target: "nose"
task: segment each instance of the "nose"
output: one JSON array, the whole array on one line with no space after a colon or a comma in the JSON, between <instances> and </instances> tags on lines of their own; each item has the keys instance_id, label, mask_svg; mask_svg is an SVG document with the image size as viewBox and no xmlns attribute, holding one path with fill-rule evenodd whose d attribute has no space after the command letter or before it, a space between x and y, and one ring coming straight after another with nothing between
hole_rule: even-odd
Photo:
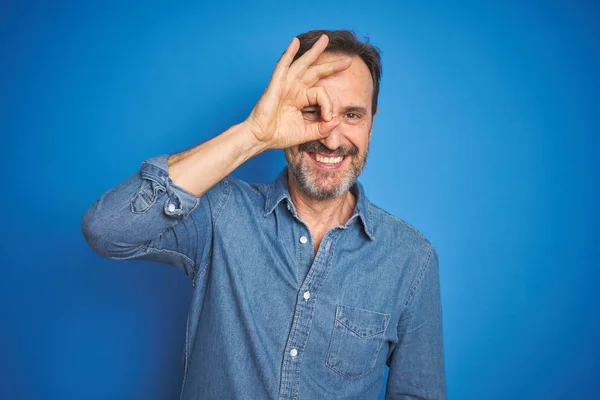
<instances>
[{"instance_id":1,"label":"nose","mask_svg":"<svg viewBox=\"0 0 600 400\"><path fill-rule=\"evenodd\" d=\"M329 135L321 139L320 138L320 142L330 150L335 150L342 145L344 137L341 126L343 124L339 124L332 129Z\"/></svg>"}]
</instances>

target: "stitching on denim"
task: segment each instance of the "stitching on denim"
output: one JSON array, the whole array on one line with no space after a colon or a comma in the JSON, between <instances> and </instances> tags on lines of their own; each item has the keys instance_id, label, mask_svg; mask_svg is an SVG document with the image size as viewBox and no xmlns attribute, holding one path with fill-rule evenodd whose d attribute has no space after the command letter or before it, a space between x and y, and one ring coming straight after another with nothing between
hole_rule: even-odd
<instances>
[{"instance_id":1,"label":"stitching on denim","mask_svg":"<svg viewBox=\"0 0 600 400\"><path fill-rule=\"evenodd\" d=\"M272 206L267 209L264 215L264 217L266 217L274 211L277 206L283 199L287 198L286 194L284 193L276 200Z\"/></svg>"},{"instance_id":2,"label":"stitching on denim","mask_svg":"<svg viewBox=\"0 0 600 400\"><path fill-rule=\"evenodd\" d=\"M155 204L156 204L159 198L159 192L166 193L166 188L154 179L146 178L142 178L142 182L134 197L130 199L130 206L131 212L137 214L141 214L145 213ZM152 196L147 207L139 211L134 208L134 201L139 197L143 197L142 194L146 181L156 182L156 186L153 187L150 182L150 188L152 192ZM145 196L143 200L146 200Z\"/></svg>"},{"instance_id":3,"label":"stitching on denim","mask_svg":"<svg viewBox=\"0 0 600 400\"><path fill-rule=\"evenodd\" d=\"M190 222L193 226L196 232L196 240L194 244L194 248L195 250L193 263L194 261L193 270L192 268L193 274L191 280L193 288L197 287L196 286L196 282L198 271L198 259L200 248L199 234L198 225L192 213L199 203L199 201L197 201L195 206L189 211L187 218L192 222Z\"/></svg>"},{"instance_id":4,"label":"stitching on denim","mask_svg":"<svg viewBox=\"0 0 600 400\"><path fill-rule=\"evenodd\" d=\"M267 216L270 204L270 200L272 191L272 183L268 183L267 185L266 183L264 187L265 191L265 207L264 214L265 218Z\"/></svg>"},{"instance_id":5,"label":"stitching on denim","mask_svg":"<svg viewBox=\"0 0 600 400\"><path fill-rule=\"evenodd\" d=\"M377 357L378 357L384 342L384 334L379 342L378 350L375 352L376 355L373 360L373 364L369 370L361 374L351 376L340 371L331 365L330 365L329 361L331 356L331 352L332 346L336 332L335 321L334 326L328 348L327 357L325 363L326 367L332 370L336 373L347 379L352 380L357 379L370 373L373 371L376 365ZM336 322L338 319L338 311L341 305L337 304L336 307ZM382 332L378 333L382 335ZM389 324L389 318L388 321Z\"/></svg>"},{"instance_id":6,"label":"stitching on denim","mask_svg":"<svg viewBox=\"0 0 600 400\"><path fill-rule=\"evenodd\" d=\"M374 240L376 238L372 230L373 221L373 217L372 204L368 201L367 205L368 225L366 225L366 230L370 237Z\"/></svg>"},{"instance_id":7,"label":"stitching on denim","mask_svg":"<svg viewBox=\"0 0 600 400\"><path fill-rule=\"evenodd\" d=\"M373 337L386 331L391 315L389 314L380 313L372 312L384 316L385 323L384 324L384 328L376 332L369 335L364 335L358 332L353 328L340 319L339 319L336 314L336 321L337 321L342 325L352 332L354 333L362 339L367 339ZM364 310L367 311L371 311L369 310Z\"/></svg>"},{"instance_id":8,"label":"stitching on denim","mask_svg":"<svg viewBox=\"0 0 600 400\"><path fill-rule=\"evenodd\" d=\"M168 171L158 166L153 163L148 162L148 160L147 160L143 162L142 163L140 170L142 174L155 175L162 179L164 179L169 176ZM167 166L168 168L168 163Z\"/></svg>"},{"instance_id":9,"label":"stitching on denim","mask_svg":"<svg viewBox=\"0 0 600 400\"><path fill-rule=\"evenodd\" d=\"M329 361L331 356L331 351L334 337L336 330L335 323L337 320L338 315L339 305L336 305L336 317L334 321L334 325L330 339L328 349L327 356L325 361L325 365L330 368L336 372L339 372L329 365Z\"/></svg>"},{"instance_id":10,"label":"stitching on denim","mask_svg":"<svg viewBox=\"0 0 600 400\"><path fill-rule=\"evenodd\" d=\"M396 221L400 223L411 230L412 230L418 234L424 241L429 242L429 240L416 228L405 221L388 212L381 208L373 204L372 203L372 207L382 212Z\"/></svg>"},{"instance_id":11,"label":"stitching on denim","mask_svg":"<svg viewBox=\"0 0 600 400\"><path fill-rule=\"evenodd\" d=\"M351 376L344 373L331 366L328 362L326 362L326 366L330 369L347 379L352 380L357 379L366 375L367 375L372 372L375 368L377 359L382 348L384 341L382 337L382 340L379 340L379 346L376 352L376 357L374 357L373 365L371 366L369 370L359 375L353 375ZM328 361L329 359L329 354L328 356Z\"/></svg>"},{"instance_id":12,"label":"stitching on denim","mask_svg":"<svg viewBox=\"0 0 600 400\"><path fill-rule=\"evenodd\" d=\"M424 263L420 268L418 273L409 292L407 299L404 304L404 308L408 306L414 297L415 293L420 285L423 278L428 267L430 258L433 252L433 247L430 243L430 248Z\"/></svg>"},{"instance_id":13,"label":"stitching on denim","mask_svg":"<svg viewBox=\"0 0 600 400\"><path fill-rule=\"evenodd\" d=\"M165 253L176 256L180 258L185 262L192 265L192 269L195 265L195 263L188 257L184 254L173 250L164 249L160 249L148 246L146 248L147 252L160 253Z\"/></svg>"},{"instance_id":14,"label":"stitching on denim","mask_svg":"<svg viewBox=\"0 0 600 400\"><path fill-rule=\"evenodd\" d=\"M199 268L196 274L194 282L193 283L195 288L197 281L203 277L206 271L209 264L209 262L202 264L202 268Z\"/></svg>"},{"instance_id":15,"label":"stitching on denim","mask_svg":"<svg viewBox=\"0 0 600 400\"><path fill-rule=\"evenodd\" d=\"M181 200L181 196L180 196L176 193L178 189L179 190L185 194L191 194L184 189L174 184L171 184L171 189L174 193L176 196L180 197L180 201L182 209L183 209L185 205L185 201ZM192 213L198 206L200 202L200 198L198 198L194 196L194 203L191 207L187 214L184 212L183 216L186 217ZM173 188L174 186L175 190Z\"/></svg>"},{"instance_id":16,"label":"stitching on denim","mask_svg":"<svg viewBox=\"0 0 600 400\"><path fill-rule=\"evenodd\" d=\"M313 296L313 301L309 306L303 307L300 314L299 319L300 320L305 316L303 315L308 315L310 319L310 323L308 325L306 329L306 340L303 345L304 349L306 348L314 322L315 303L318 297L319 290L322 284L317 286L315 292ZM293 398L298 398L299 394L300 367L303 359L304 351L299 355L298 361L296 359L295 367L296 371L294 375L296 379L292 383L292 385L294 396ZM326 272L329 267L331 262L331 256L330 260L326 268Z\"/></svg>"},{"instance_id":17,"label":"stitching on denim","mask_svg":"<svg viewBox=\"0 0 600 400\"><path fill-rule=\"evenodd\" d=\"M384 330L378 334L382 335L379 346L376 352L376 356L374 358L372 367L367 371L362 374L354 376L350 376L338 370L330 365L329 362L333 342L333 338L336 330L335 327L335 321L328 348L327 355L325 362L326 367L345 378L350 380L357 379L370 373L375 369L377 358L378 357L385 340L385 332L387 329L391 316L385 313L386 317L386 322ZM321 278L321 287L330 271L333 260L334 251L340 236L339 231L335 238L336 240L331 239L330 255L331 254L326 272ZM339 317L340 304L336 304L336 310L335 319L336 321Z\"/></svg>"},{"instance_id":18,"label":"stitching on denim","mask_svg":"<svg viewBox=\"0 0 600 400\"><path fill-rule=\"evenodd\" d=\"M256 194L261 194L260 188L265 184L259 183L250 183L242 180L238 180L239 184L245 186Z\"/></svg>"},{"instance_id":19,"label":"stitching on denim","mask_svg":"<svg viewBox=\"0 0 600 400\"><path fill-rule=\"evenodd\" d=\"M331 267L333 257L329 257L329 260L322 270L324 272L319 277L317 273L317 268L310 268L306 277L302 283L301 287L314 280L315 284L311 286L313 291L313 301L316 301L318 294ZM284 371L285 377L282 378L280 389L284 387L284 394L288 389L291 385L292 392L297 399L299 391L297 383L299 379L299 372L294 372L299 370L303 354L301 354L299 359L295 361L294 371L290 374ZM295 341L299 323L305 312L303 307L299 312L297 319L296 316L298 311L295 306L292 322L292 326L288 334L288 339L286 342L286 348L288 342ZM322 252L318 251L312 265L318 264L323 257L327 257L327 254L333 254L334 247L330 247L329 252ZM286 371L290 361L285 357L282 366L282 370ZM309 337L313 325L311 321L307 329L306 336ZM312 307L313 318L314 316L314 304ZM335 246L335 240L329 239L334 242L331 246ZM289 380L295 376L297 378L292 381ZM310 232L307 226L300 221L306 228ZM311 313L309 308L307 313ZM284 379L286 383L283 385Z\"/></svg>"},{"instance_id":20,"label":"stitching on denim","mask_svg":"<svg viewBox=\"0 0 600 400\"><path fill-rule=\"evenodd\" d=\"M185 387L187 379L188 373L188 363L189 341L189 324L190 316L189 314L186 320L186 336L185 341L184 360L184 364L183 379L181 391L180 397L181 396L182 398L183 394L183 390Z\"/></svg>"},{"instance_id":21,"label":"stitching on denim","mask_svg":"<svg viewBox=\"0 0 600 400\"><path fill-rule=\"evenodd\" d=\"M230 178L226 177L220 182L224 187L223 191L224 191L223 195L220 197L215 209L215 213L213 217L212 218L213 225L216 225L217 220L226 204L228 202L230 195L230 184L228 180Z\"/></svg>"}]
</instances>

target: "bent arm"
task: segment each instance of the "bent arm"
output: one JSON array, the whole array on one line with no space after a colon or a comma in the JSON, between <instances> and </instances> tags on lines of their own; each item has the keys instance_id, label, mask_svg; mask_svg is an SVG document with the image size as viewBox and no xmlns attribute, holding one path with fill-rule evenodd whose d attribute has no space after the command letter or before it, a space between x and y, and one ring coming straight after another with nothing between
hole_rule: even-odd
<instances>
[{"instance_id":1,"label":"bent arm","mask_svg":"<svg viewBox=\"0 0 600 400\"><path fill-rule=\"evenodd\" d=\"M141 170L107 192L85 213L82 222L82 230L87 241L96 252L106 257L121 259L143 258L182 266L189 274L205 252L207 240L211 237L211 225L223 202L216 198L216 210L210 207L210 197L224 197L227 191L218 189L219 183L236 168L250 158L269 148L283 148L324 137L340 123L339 118L328 118L323 122L305 126L301 109L313 103L322 106L324 115L329 116L332 103L325 92L314 100L315 85L319 79L349 68L351 60L345 59L312 66L326 47L329 40L324 36L296 62L292 60L299 47L299 41L294 39L278 63L268 87L255 106L248 119L208 141L189 150L169 157L164 156L143 162ZM200 204L200 209L189 217ZM208 200L200 199L208 194Z\"/></svg>"},{"instance_id":2,"label":"bent arm","mask_svg":"<svg viewBox=\"0 0 600 400\"><path fill-rule=\"evenodd\" d=\"M182 268L188 274L193 271L198 233L195 222L189 216L199 205L200 199L173 184L167 173L167 154L144 161L140 170L107 191L84 213L82 220L82 232L90 247L101 256L114 259L146 259L173 264ZM171 262L163 256L170 252L176 258ZM158 256L153 260L152 255Z\"/></svg>"},{"instance_id":3,"label":"bent arm","mask_svg":"<svg viewBox=\"0 0 600 400\"><path fill-rule=\"evenodd\" d=\"M245 160L262 150L248 131L237 125L218 136L187 151L171 156L164 155L152 158L143 162L140 170L106 192L87 210L82 219L82 231L90 247L101 256L116 259L145 259L179 266L189 276L193 275L196 263L200 262L212 229L213 216L217 213L226 192L218 183Z\"/></svg>"}]
</instances>

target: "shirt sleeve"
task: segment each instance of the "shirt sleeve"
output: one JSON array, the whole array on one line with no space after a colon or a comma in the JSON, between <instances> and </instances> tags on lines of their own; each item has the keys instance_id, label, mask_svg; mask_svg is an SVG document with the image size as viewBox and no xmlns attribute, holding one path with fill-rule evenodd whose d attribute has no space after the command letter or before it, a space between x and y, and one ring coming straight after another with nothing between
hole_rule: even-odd
<instances>
[{"instance_id":1,"label":"shirt sleeve","mask_svg":"<svg viewBox=\"0 0 600 400\"><path fill-rule=\"evenodd\" d=\"M168 174L168 155L162 155L145 160L142 164L140 170L107 191L87 210L82 219L82 231L90 247L99 255L113 259L126 260L136 259L153 261L173 265L179 268L194 282L199 264L207 263L213 222L226 194L223 181L199 198L182 188L174 184ZM215 200L215 207L211 207L211 199Z\"/></svg>"},{"instance_id":2,"label":"shirt sleeve","mask_svg":"<svg viewBox=\"0 0 600 400\"><path fill-rule=\"evenodd\" d=\"M406 301L406 307L397 327L398 340L388 360L389 371L385 399L390 400L412 399L429 400L446 400L446 392L442 329L442 313L440 295L438 259L436 251L431 247L426 260L418 274L413 285L412 296Z\"/></svg>"}]
</instances>

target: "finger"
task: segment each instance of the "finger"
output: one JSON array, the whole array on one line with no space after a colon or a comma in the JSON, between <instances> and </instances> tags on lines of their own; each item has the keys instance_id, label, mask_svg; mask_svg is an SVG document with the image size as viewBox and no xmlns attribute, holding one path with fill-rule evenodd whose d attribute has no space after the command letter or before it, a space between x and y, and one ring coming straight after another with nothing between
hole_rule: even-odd
<instances>
[{"instance_id":1,"label":"finger","mask_svg":"<svg viewBox=\"0 0 600 400\"><path fill-rule=\"evenodd\" d=\"M307 141L322 139L329 136L335 127L336 128L341 123L341 119L338 117L334 117L329 121L322 121L317 124L313 124L306 126L307 132Z\"/></svg>"},{"instance_id":2,"label":"finger","mask_svg":"<svg viewBox=\"0 0 600 400\"><path fill-rule=\"evenodd\" d=\"M321 113L322 119L325 121L330 121L332 118L332 113L333 107L332 102L324 87L322 86L313 86L306 91L306 95L307 99L309 105L319 105Z\"/></svg>"},{"instance_id":3,"label":"finger","mask_svg":"<svg viewBox=\"0 0 600 400\"><path fill-rule=\"evenodd\" d=\"M305 72L316 60L324 51L329 43L329 39L327 35L323 34L311 48L293 63L290 67L290 72L297 77L301 77Z\"/></svg>"},{"instance_id":4,"label":"finger","mask_svg":"<svg viewBox=\"0 0 600 400\"><path fill-rule=\"evenodd\" d=\"M341 71L345 70L351 66L352 60L351 58L346 58L337 60L330 62L311 66L306 72L303 78L303 83L309 87L315 85L319 79L329 76Z\"/></svg>"},{"instance_id":5,"label":"finger","mask_svg":"<svg viewBox=\"0 0 600 400\"><path fill-rule=\"evenodd\" d=\"M273 80L283 79L287 74L287 72L299 48L299 40L295 37L294 37L276 65L272 77Z\"/></svg>"}]
</instances>

